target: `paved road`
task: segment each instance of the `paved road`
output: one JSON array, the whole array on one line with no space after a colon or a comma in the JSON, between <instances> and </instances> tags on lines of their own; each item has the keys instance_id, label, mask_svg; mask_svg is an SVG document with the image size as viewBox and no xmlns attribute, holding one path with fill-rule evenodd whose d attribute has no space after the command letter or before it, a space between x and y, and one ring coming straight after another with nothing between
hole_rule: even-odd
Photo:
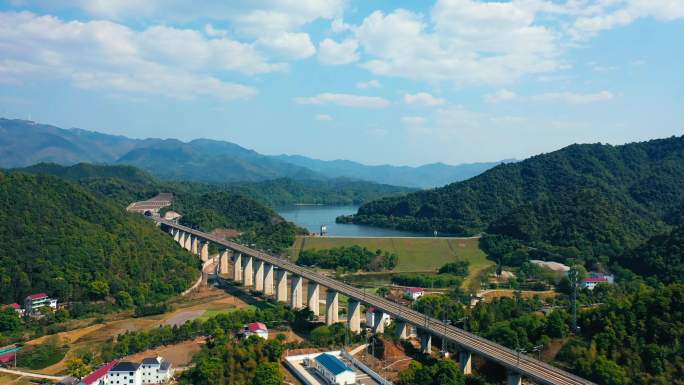
<instances>
[{"instance_id":1,"label":"paved road","mask_svg":"<svg viewBox=\"0 0 684 385\"><path fill-rule=\"evenodd\" d=\"M192 234L223 246L233 251L251 256L298 275L308 280L313 281L349 297L388 313L395 318L409 323L436 336L443 337L452 342L467 349L480 356L496 362L512 370L543 384L554 385L595 385L591 382L528 356L517 352L498 344L453 326L447 325L441 321L424 315L416 311L349 285L297 265L287 260L264 253L239 244L215 237L209 234L161 219L155 219L160 223Z\"/></svg>"},{"instance_id":2,"label":"paved road","mask_svg":"<svg viewBox=\"0 0 684 385\"><path fill-rule=\"evenodd\" d=\"M34 378L41 379L45 379L55 381L59 381L64 378L60 376L53 376L30 372L3 368L0 368L0 373L4 373L21 376Z\"/></svg>"}]
</instances>

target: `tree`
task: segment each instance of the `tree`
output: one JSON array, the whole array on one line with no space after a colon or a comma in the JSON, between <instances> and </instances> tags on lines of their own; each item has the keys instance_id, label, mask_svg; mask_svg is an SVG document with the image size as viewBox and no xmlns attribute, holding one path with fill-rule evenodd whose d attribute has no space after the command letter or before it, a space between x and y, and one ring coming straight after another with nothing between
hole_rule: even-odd
<instances>
[{"instance_id":1,"label":"tree","mask_svg":"<svg viewBox=\"0 0 684 385\"><path fill-rule=\"evenodd\" d=\"M98 299L102 299L109 294L109 285L106 281L102 280L95 280L90 283L89 288L89 293L91 298Z\"/></svg>"},{"instance_id":2,"label":"tree","mask_svg":"<svg viewBox=\"0 0 684 385\"><path fill-rule=\"evenodd\" d=\"M565 320L564 312L557 310L553 310L547 318L546 327L546 334L554 338L563 338L568 334L569 330L568 326Z\"/></svg>"},{"instance_id":3,"label":"tree","mask_svg":"<svg viewBox=\"0 0 684 385\"><path fill-rule=\"evenodd\" d=\"M124 291L119 291L116 295L116 301L119 306L123 308L130 308L134 306L134 302L132 297L128 292Z\"/></svg>"},{"instance_id":4,"label":"tree","mask_svg":"<svg viewBox=\"0 0 684 385\"><path fill-rule=\"evenodd\" d=\"M68 372L71 376L81 379L82 378L90 373L91 369L81 358L75 358L70 360L67 364Z\"/></svg>"},{"instance_id":5,"label":"tree","mask_svg":"<svg viewBox=\"0 0 684 385\"><path fill-rule=\"evenodd\" d=\"M279 367L278 363L274 362L272 363L268 363L262 364L257 368L255 376L252 381L250 385L282 385L284 377Z\"/></svg>"},{"instance_id":6,"label":"tree","mask_svg":"<svg viewBox=\"0 0 684 385\"><path fill-rule=\"evenodd\" d=\"M19 330L21 327L21 320L18 313L14 309L10 307L6 307L5 309L0 310L0 333L11 332L9 333Z\"/></svg>"}]
</instances>

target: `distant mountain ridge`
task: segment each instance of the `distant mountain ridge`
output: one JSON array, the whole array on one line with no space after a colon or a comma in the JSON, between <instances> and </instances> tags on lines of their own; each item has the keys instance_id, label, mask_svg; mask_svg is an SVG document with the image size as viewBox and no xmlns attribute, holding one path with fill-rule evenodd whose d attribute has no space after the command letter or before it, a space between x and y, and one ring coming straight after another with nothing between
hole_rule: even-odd
<instances>
[{"instance_id":1,"label":"distant mountain ridge","mask_svg":"<svg viewBox=\"0 0 684 385\"><path fill-rule=\"evenodd\" d=\"M428 188L440 186L457 181L465 180L475 176L502 163L510 163L516 160L507 160L496 162L487 162L453 165L449 165L442 163L433 163L416 167L384 165L365 165L354 161L344 160L325 161L298 155L279 155L274 158L296 165L307 168L330 177L343 177L370 180L380 183L402 186Z\"/></svg>"},{"instance_id":2,"label":"distant mountain ridge","mask_svg":"<svg viewBox=\"0 0 684 385\"><path fill-rule=\"evenodd\" d=\"M0 118L0 168L19 168L41 163L54 163L62 165L71 165L83 162L92 163L133 165L158 177L168 179L225 183L234 182L254 182L284 178L303 180L321 180L340 177L398 186L428 188L470 178L500 163L496 162L458 165L432 164L416 167L383 165L379 166L370 166L347 160L324 161L297 155L267 156L230 142L202 139L185 142L174 139L135 139L72 128L66 129L24 120Z\"/></svg>"}]
</instances>

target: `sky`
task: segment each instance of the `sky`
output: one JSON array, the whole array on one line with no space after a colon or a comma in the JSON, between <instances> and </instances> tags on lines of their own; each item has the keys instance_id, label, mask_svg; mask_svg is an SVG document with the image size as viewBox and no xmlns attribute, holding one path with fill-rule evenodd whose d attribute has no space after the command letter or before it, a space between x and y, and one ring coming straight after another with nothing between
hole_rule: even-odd
<instances>
[{"instance_id":1,"label":"sky","mask_svg":"<svg viewBox=\"0 0 684 385\"><path fill-rule=\"evenodd\" d=\"M74 127L138 138L154 137L186 139L205 138L230 141L265 154L299 154L321 159L348 159L370 164L417 165L436 162L452 164L524 158L575 143L623 143L684 134L684 0L517 0L496 2L468 0L405 1L285 0L220 1L150 0L0 0L0 116L27 119L67 128Z\"/></svg>"}]
</instances>

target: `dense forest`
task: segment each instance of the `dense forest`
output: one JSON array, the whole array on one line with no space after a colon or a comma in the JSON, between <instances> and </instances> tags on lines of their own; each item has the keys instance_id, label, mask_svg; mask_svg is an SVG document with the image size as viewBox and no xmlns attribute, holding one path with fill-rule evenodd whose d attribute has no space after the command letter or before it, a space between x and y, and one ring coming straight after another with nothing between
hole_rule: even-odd
<instances>
[{"instance_id":1,"label":"dense forest","mask_svg":"<svg viewBox=\"0 0 684 385\"><path fill-rule=\"evenodd\" d=\"M187 226L209 231L219 228L237 230L241 232L239 240L247 244L253 244L264 249L279 252L293 244L297 233L306 232L290 222L286 221L272 210L249 198L225 191L213 191L201 194L191 193L181 193L175 196L171 209L183 214L180 222Z\"/></svg>"},{"instance_id":2,"label":"dense forest","mask_svg":"<svg viewBox=\"0 0 684 385\"><path fill-rule=\"evenodd\" d=\"M396 254L381 250L371 251L364 247L355 245L347 247L344 246L330 249L312 250L302 250L296 262L301 266L314 266L326 269L340 269L351 272L355 272L359 270L368 271L375 271L390 270L396 267L399 258Z\"/></svg>"},{"instance_id":3,"label":"dense forest","mask_svg":"<svg viewBox=\"0 0 684 385\"><path fill-rule=\"evenodd\" d=\"M99 301L109 297L132 298L137 303L153 302L166 298L187 288L198 274L197 259L175 245L173 240L161 232L151 223L140 216L126 213L112 201L101 196L97 196L77 185L52 176L17 173L0 173L0 299L3 303L20 302L27 294L44 292L56 297L62 302L93 300Z\"/></svg>"},{"instance_id":4,"label":"dense forest","mask_svg":"<svg viewBox=\"0 0 684 385\"><path fill-rule=\"evenodd\" d=\"M622 254L643 242L651 236L664 232L680 215L684 196L684 137L671 138L616 146L597 144L573 145L551 153L536 156L521 162L501 165L467 181L451 184L441 188L411 193L405 196L385 198L364 204L355 216L342 218L338 220L411 230L428 231L436 230L447 233L469 235L481 233L496 234L522 241L533 249L548 250L547 256L563 260L570 257L592 262L603 256L612 257Z\"/></svg>"}]
</instances>

